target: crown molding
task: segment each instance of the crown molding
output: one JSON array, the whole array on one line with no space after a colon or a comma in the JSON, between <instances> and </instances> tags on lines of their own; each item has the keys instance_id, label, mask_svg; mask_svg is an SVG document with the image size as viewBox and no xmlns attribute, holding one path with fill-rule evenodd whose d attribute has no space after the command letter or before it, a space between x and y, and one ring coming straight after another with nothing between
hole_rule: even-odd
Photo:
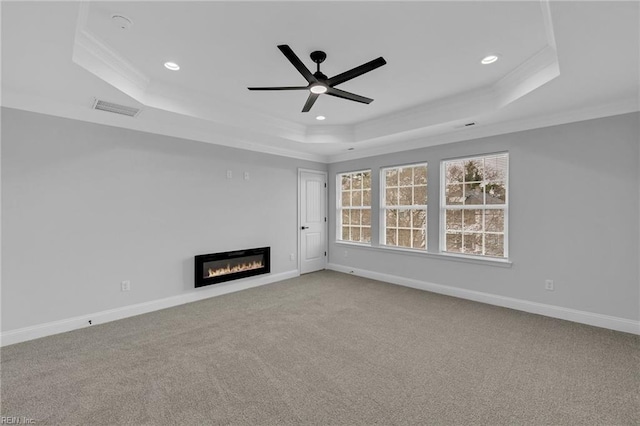
<instances>
[{"instance_id":1,"label":"crown molding","mask_svg":"<svg viewBox=\"0 0 640 426\"><path fill-rule=\"evenodd\" d=\"M545 30L545 34L548 46L550 46L553 50L557 50L554 29L552 21L550 5L550 0L540 0L540 4L542 11L542 15L543 23Z\"/></svg>"},{"instance_id":2,"label":"crown molding","mask_svg":"<svg viewBox=\"0 0 640 426\"><path fill-rule=\"evenodd\" d=\"M75 34L72 58L74 62L113 86L119 88L124 92L136 99L141 98L149 85L150 79L105 42L86 28L89 12L89 2L83 2L79 4L78 17Z\"/></svg>"},{"instance_id":3,"label":"crown molding","mask_svg":"<svg viewBox=\"0 0 640 426\"><path fill-rule=\"evenodd\" d=\"M488 88L481 88L444 98L386 116L380 117L357 124L354 129L355 143L366 142L389 136L416 130L420 130L448 123L458 122L483 113L487 111L496 109L494 94Z\"/></svg>"},{"instance_id":4,"label":"crown molding","mask_svg":"<svg viewBox=\"0 0 640 426\"><path fill-rule=\"evenodd\" d=\"M152 80L87 27L90 6L88 2L79 3L78 16L75 34L72 59L75 63L145 106L164 110L178 114L186 115L214 122L246 128L248 127L261 133L268 134L297 142L305 142L306 127L296 123L242 107L228 100L212 99L196 91L180 89L167 83Z\"/></svg>"},{"instance_id":5,"label":"crown molding","mask_svg":"<svg viewBox=\"0 0 640 426\"><path fill-rule=\"evenodd\" d=\"M249 130L262 136L258 140L270 137L282 138L298 144L326 144L330 143L355 144L385 140L390 137L405 137L413 131L426 131L445 124L454 124L503 107L541 86L559 75L558 61L555 49L555 42L548 0L540 0L543 26L547 45L495 83L380 117L350 125L338 126L306 126L243 107L230 100L222 100L157 81L152 81L111 47L88 29L89 3L80 3L74 46L73 61L87 70L146 106L217 123Z\"/></svg>"},{"instance_id":6,"label":"crown molding","mask_svg":"<svg viewBox=\"0 0 640 426\"><path fill-rule=\"evenodd\" d=\"M395 153L445 144L465 141L535 129L583 121L636 112L640 112L640 101L636 96L628 98L561 112L549 112L548 114L524 119L468 128L462 128L453 133L448 133L431 136L425 136L403 141L392 146L379 146L368 148L364 147L360 150L327 156L328 164L339 162Z\"/></svg>"},{"instance_id":7,"label":"crown molding","mask_svg":"<svg viewBox=\"0 0 640 426\"><path fill-rule=\"evenodd\" d=\"M443 133L431 136L422 136L404 139L400 137L391 145L362 147L355 151L349 151L334 155L324 155L302 152L295 149L276 146L284 141L275 138L270 139L271 145L256 143L241 130L234 132L206 121L177 115L158 110L153 112L164 116L165 120L157 120L150 122L105 113L89 109L89 98L86 107L54 101L46 98L16 92L7 88L2 91L2 107L12 108L93 123L130 129L148 133L157 134L280 156L329 164L339 162L395 153L438 145L477 139L511 133L636 112L640 112L640 99L633 97L561 112L550 112L545 115L483 126L459 129L452 133ZM161 121L163 125L159 127L157 121Z\"/></svg>"},{"instance_id":8,"label":"crown molding","mask_svg":"<svg viewBox=\"0 0 640 426\"><path fill-rule=\"evenodd\" d=\"M48 98L20 93L10 89L3 89L1 106L4 107L33 112L97 124L122 128L207 143L239 149L286 157L323 163L327 163L327 156L305 152L285 147L288 141L275 137L266 137L262 135L252 134L244 130L191 117L171 113L163 110L148 108L136 118L117 115L91 109L92 100L88 98L86 106L61 102ZM268 142L269 143L256 143L255 139Z\"/></svg>"},{"instance_id":9,"label":"crown molding","mask_svg":"<svg viewBox=\"0 0 640 426\"><path fill-rule=\"evenodd\" d=\"M229 126L253 132L259 135L256 140L260 140L266 137L275 137L298 143L304 143L306 139L306 130L305 126L265 114L250 110L235 104L231 101L220 99L215 99L198 92L175 87L169 84L152 82L142 100L142 104L158 109L200 119L221 125Z\"/></svg>"},{"instance_id":10,"label":"crown molding","mask_svg":"<svg viewBox=\"0 0 640 426\"><path fill-rule=\"evenodd\" d=\"M535 54L506 75L493 85L492 90L496 100L497 108L502 108L552 80L560 75L557 53L555 49L548 45Z\"/></svg>"},{"instance_id":11,"label":"crown molding","mask_svg":"<svg viewBox=\"0 0 640 426\"><path fill-rule=\"evenodd\" d=\"M2 102L5 106L98 123L294 158L328 163L372 156L547 126L636 111L638 102L627 99L579 109L509 122L458 128L462 124L502 108L556 78L560 73L549 0L540 0L546 45L492 84L350 125L303 125L239 105L234 102L152 80L87 27L91 3L80 3L73 47L73 61L88 71L147 107L140 118L132 121L128 118L104 116L83 105L74 106L4 89ZM330 156L318 154L337 144L357 149Z\"/></svg>"},{"instance_id":12,"label":"crown molding","mask_svg":"<svg viewBox=\"0 0 640 426\"><path fill-rule=\"evenodd\" d=\"M478 88L434 101L393 114L359 123L354 126L355 142L366 141L393 134L420 129L426 129L437 125L469 120L476 116L500 109L506 106L559 76L560 71L548 0L541 0L543 23L547 45L526 60L497 81L491 85Z\"/></svg>"},{"instance_id":13,"label":"crown molding","mask_svg":"<svg viewBox=\"0 0 640 426\"><path fill-rule=\"evenodd\" d=\"M297 142L305 142L305 126L242 108L232 103L206 97L199 92L176 88L167 83L153 81L98 37L85 28L76 32L72 61L109 84L131 97L144 106L160 109L174 113L239 127L250 128L259 132L285 138Z\"/></svg>"}]
</instances>

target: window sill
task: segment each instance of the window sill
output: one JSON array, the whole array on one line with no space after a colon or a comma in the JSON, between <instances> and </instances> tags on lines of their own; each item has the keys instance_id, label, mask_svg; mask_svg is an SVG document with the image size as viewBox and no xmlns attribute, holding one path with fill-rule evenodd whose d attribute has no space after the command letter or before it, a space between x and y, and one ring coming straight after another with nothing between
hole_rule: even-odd
<instances>
[{"instance_id":1,"label":"window sill","mask_svg":"<svg viewBox=\"0 0 640 426\"><path fill-rule=\"evenodd\" d=\"M338 244L348 246L353 246L363 248L372 248L371 244L369 243L365 243L349 241L336 240L335 242Z\"/></svg>"},{"instance_id":2,"label":"window sill","mask_svg":"<svg viewBox=\"0 0 640 426\"><path fill-rule=\"evenodd\" d=\"M512 262L508 259L481 257L470 255L446 253L440 252L436 253L413 249L382 245L378 246L374 246L364 243L360 243L340 241L335 241L336 245L358 248L380 252L396 252L400 254L420 257L467 263L506 268L511 268Z\"/></svg>"}]
</instances>

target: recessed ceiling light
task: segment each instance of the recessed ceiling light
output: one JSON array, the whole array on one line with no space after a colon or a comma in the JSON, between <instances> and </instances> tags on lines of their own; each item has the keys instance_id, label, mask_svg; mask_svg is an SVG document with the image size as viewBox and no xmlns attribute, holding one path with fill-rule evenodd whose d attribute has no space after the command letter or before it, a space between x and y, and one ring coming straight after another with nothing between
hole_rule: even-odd
<instances>
[{"instance_id":1,"label":"recessed ceiling light","mask_svg":"<svg viewBox=\"0 0 640 426\"><path fill-rule=\"evenodd\" d=\"M165 62L164 64L165 68L170 69L168 70L176 71L180 69L180 66L177 64L173 62Z\"/></svg>"},{"instance_id":2,"label":"recessed ceiling light","mask_svg":"<svg viewBox=\"0 0 640 426\"><path fill-rule=\"evenodd\" d=\"M490 64L496 62L499 58L499 56L494 54L484 57L481 61L481 64L486 65L486 64Z\"/></svg>"},{"instance_id":3,"label":"recessed ceiling light","mask_svg":"<svg viewBox=\"0 0 640 426\"><path fill-rule=\"evenodd\" d=\"M316 117L316 121L317 120L321 121L326 119L326 117L321 115L319 115Z\"/></svg>"}]
</instances>

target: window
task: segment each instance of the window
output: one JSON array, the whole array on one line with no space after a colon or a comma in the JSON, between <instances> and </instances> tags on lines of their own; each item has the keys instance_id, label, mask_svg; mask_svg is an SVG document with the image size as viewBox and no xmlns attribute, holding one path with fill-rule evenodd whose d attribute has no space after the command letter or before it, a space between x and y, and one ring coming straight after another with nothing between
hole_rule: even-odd
<instances>
[{"instance_id":1,"label":"window","mask_svg":"<svg viewBox=\"0 0 640 426\"><path fill-rule=\"evenodd\" d=\"M507 234L508 212L507 190L508 186L508 154L504 153L471 158L457 159L442 162L441 175L441 251L446 252L506 258L508 254Z\"/></svg>"},{"instance_id":2,"label":"window","mask_svg":"<svg viewBox=\"0 0 640 426\"><path fill-rule=\"evenodd\" d=\"M337 239L343 241L371 243L371 169L366 171L350 172L337 175L338 198L337 203L338 212L337 216L338 226L338 232Z\"/></svg>"},{"instance_id":3,"label":"window","mask_svg":"<svg viewBox=\"0 0 640 426\"><path fill-rule=\"evenodd\" d=\"M381 169L381 214L383 226L381 237L382 244L389 246L395 246L426 250L427 196L427 163Z\"/></svg>"}]
</instances>

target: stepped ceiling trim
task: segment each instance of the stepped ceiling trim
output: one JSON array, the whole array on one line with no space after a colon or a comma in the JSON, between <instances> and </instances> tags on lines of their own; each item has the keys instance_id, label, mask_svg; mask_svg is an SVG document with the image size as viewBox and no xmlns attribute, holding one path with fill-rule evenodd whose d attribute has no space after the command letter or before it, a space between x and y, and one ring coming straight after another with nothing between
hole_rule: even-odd
<instances>
[{"instance_id":1,"label":"stepped ceiling trim","mask_svg":"<svg viewBox=\"0 0 640 426\"><path fill-rule=\"evenodd\" d=\"M306 126L243 107L207 97L195 91L183 88L173 87L165 82L152 80L90 30L87 25L91 3L80 3L73 49L73 61L88 71L145 106L208 122L219 129L229 127L225 133L246 132L247 136L271 144L301 144L338 143L364 145L370 142L395 139L409 133L416 137L433 131L435 127L444 125L454 127L479 115L502 108L547 83L560 75L550 8L548 0L541 0L542 23L547 45L496 81L484 87L480 87L400 111L351 125L335 126Z\"/></svg>"}]
</instances>

